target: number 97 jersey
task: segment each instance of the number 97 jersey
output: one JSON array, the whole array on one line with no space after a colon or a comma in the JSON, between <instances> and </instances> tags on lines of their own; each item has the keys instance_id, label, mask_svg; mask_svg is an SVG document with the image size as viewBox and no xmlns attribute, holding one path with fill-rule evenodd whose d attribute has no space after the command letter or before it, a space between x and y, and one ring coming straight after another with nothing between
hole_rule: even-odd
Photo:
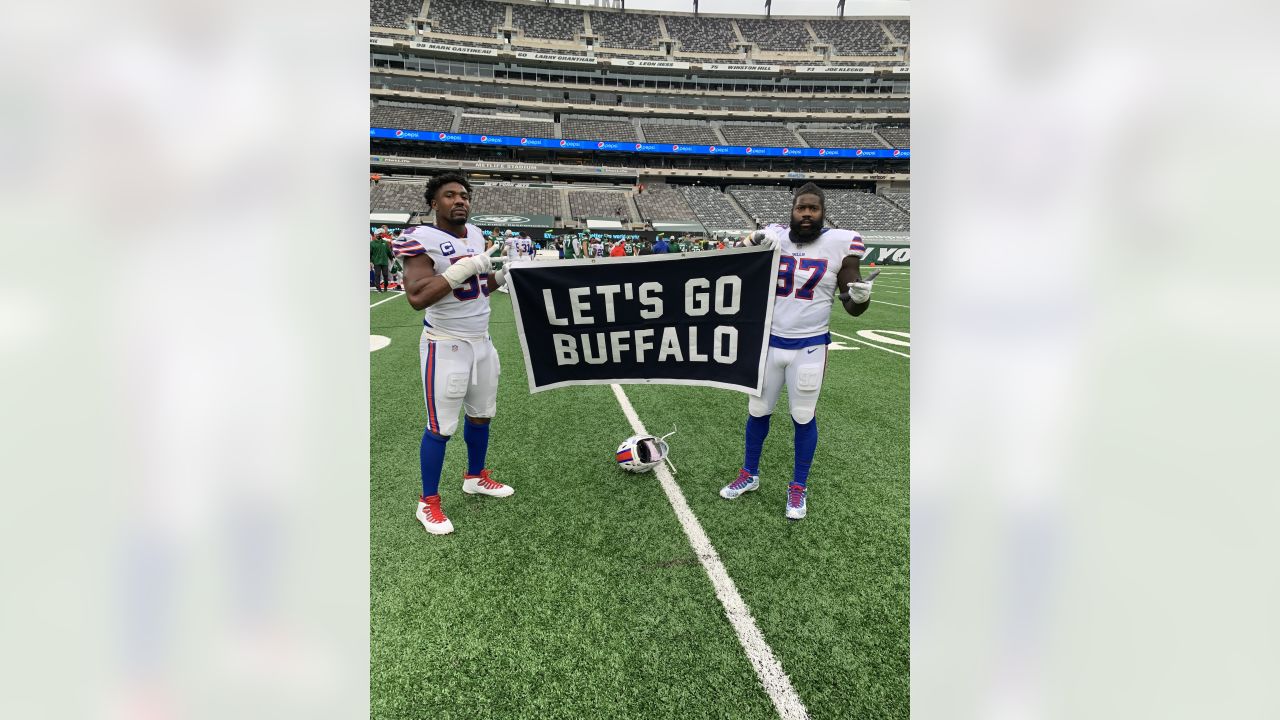
<instances>
[{"instance_id":1,"label":"number 97 jersey","mask_svg":"<svg viewBox=\"0 0 1280 720\"><path fill-rule=\"evenodd\" d=\"M781 250L771 333L776 337L796 339L817 336L828 332L833 299L836 293L837 275L845 259L851 255L861 259L866 252L861 236L853 231L827 227L814 241L800 245L793 243L789 226L776 224L767 226L764 231L778 240Z\"/></svg>"}]
</instances>

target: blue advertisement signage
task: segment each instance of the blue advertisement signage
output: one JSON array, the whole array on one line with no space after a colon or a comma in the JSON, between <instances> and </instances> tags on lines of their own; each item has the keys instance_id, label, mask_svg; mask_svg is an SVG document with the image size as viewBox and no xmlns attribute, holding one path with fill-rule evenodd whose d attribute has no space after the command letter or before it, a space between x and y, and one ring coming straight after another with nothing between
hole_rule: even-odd
<instances>
[{"instance_id":1,"label":"blue advertisement signage","mask_svg":"<svg viewBox=\"0 0 1280 720\"><path fill-rule=\"evenodd\" d=\"M549 149L588 150L637 153L815 158L909 159L910 149L862 148L817 148L710 145L654 143L527 137L425 131L375 127L370 129L370 137L377 138L493 146L514 146Z\"/></svg>"}]
</instances>

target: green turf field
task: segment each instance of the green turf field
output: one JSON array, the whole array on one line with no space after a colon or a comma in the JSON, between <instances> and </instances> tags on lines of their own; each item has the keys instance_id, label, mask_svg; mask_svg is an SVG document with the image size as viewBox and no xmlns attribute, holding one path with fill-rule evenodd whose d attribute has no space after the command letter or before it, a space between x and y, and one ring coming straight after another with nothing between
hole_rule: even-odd
<instances>
[{"instance_id":1,"label":"green turf field","mask_svg":"<svg viewBox=\"0 0 1280 720\"><path fill-rule=\"evenodd\" d=\"M504 367L487 463L497 479L518 489L508 500L462 495L465 446L460 436L450 441L441 489L444 510L457 528L452 536L429 536L413 516L419 491L418 448L425 420L417 352L422 317L402 297L370 293L371 334L390 338L390 345L371 354L371 718L682 718L768 719L778 717L655 475L626 475L613 461L614 450L632 431L609 385L529 393L508 294L493 294L491 330ZM781 400L762 459L760 490L729 502L716 495L741 463L747 396L721 389L623 385L641 420L652 434L680 430L669 439L678 484L811 718L907 718L909 713L908 572L909 346L904 335L858 335L859 331L909 332L909 269L890 267L877 280L872 308L858 319L834 311L832 349L818 411L820 440L809 481L809 517L793 524L784 518L784 494L792 466L792 425Z\"/></svg>"}]
</instances>

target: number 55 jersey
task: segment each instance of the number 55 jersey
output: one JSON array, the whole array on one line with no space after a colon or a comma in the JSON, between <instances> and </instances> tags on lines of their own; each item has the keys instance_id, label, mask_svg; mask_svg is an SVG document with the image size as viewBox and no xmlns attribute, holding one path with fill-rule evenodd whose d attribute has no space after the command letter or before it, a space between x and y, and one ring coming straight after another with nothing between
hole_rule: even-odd
<instances>
[{"instance_id":1,"label":"number 55 jersey","mask_svg":"<svg viewBox=\"0 0 1280 720\"><path fill-rule=\"evenodd\" d=\"M469 338L483 337L487 335L490 311L489 300L488 274L479 274L470 278L451 293L426 309L424 325L442 336ZM436 273L441 274L454 263L463 258L484 253L484 240L482 232L477 226L466 224L467 238L459 238L433 226L419 226L406 230L394 245L396 257L407 257L425 254L432 259Z\"/></svg>"}]
</instances>

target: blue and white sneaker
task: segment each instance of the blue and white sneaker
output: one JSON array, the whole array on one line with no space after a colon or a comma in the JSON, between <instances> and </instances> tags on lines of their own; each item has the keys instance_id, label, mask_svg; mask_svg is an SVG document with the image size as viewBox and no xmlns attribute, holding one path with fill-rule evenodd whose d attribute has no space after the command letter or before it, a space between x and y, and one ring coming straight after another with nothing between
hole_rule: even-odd
<instances>
[{"instance_id":1,"label":"blue and white sneaker","mask_svg":"<svg viewBox=\"0 0 1280 720\"><path fill-rule=\"evenodd\" d=\"M791 520L797 520L805 518L807 511L807 490L806 486L795 483L791 483L788 488L786 511L786 517Z\"/></svg>"},{"instance_id":2,"label":"blue and white sneaker","mask_svg":"<svg viewBox=\"0 0 1280 720\"><path fill-rule=\"evenodd\" d=\"M751 475L744 469L742 469L735 480L720 490L720 497L727 499L734 499L746 492L755 490L759 488L759 479L758 475Z\"/></svg>"}]
</instances>

